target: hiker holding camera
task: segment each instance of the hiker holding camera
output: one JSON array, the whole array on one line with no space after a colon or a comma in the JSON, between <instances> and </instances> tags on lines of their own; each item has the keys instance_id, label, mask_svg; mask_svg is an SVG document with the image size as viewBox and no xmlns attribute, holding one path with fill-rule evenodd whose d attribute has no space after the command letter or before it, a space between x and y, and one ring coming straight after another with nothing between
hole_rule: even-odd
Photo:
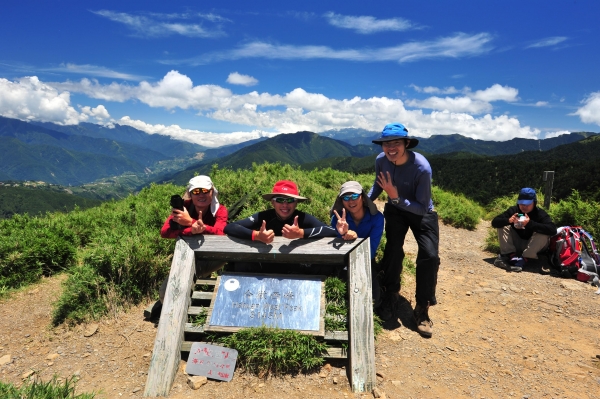
<instances>
[{"instance_id":1,"label":"hiker holding camera","mask_svg":"<svg viewBox=\"0 0 600 399\"><path fill-rule=\"evenodd\" d=\"M171 201L172 211L161 229L161 237L166 238L177 238L179 235L188 236L196 234L205 234L224 235L224 229L227 223L228 215L227 209L218 201L218 192L209 176L201 175L195 177L190 180L183 198L177 196L173 196Z\"/></svg>"},{"instance_id":2,"label":"hiker holding camera","mask_svg":"<svg viewBox=\"0 0 600 399\"><path fill-rule=\"evenodd\" d=\"M538 253L546 249L548 245L550 237L556 234L557 229L550 217L544 210L537 207L537 196L534 189L525 187L521 189L515 206L510 207L503 213L495 217L491 223L497 230L500 247L500 253L493 265L514 272L520 272L528 261L533 264L538 258Z\"/></svg>"},{"instance_id":3,"label":"hiker holding camera","mask_svg":"<svg viewBox=\"0 0 600 399\"><path fill-rule=\"evenodd\" d=\"M171 201L172 211L163 226L160 233L162 238L176 238L180 236L189 236L199 234L224 235L224 229L227 223L228 211L218 200L218 192L209 176L201 175L195 177L190 180L183 198L177 195L172 196ZM208 261L204 260L195 262L196 277L205 277L224 266L225 262L221 261ZM159 300L163 303L168 281L168 275L159 290Z\"/></svg>"}]
</instances>

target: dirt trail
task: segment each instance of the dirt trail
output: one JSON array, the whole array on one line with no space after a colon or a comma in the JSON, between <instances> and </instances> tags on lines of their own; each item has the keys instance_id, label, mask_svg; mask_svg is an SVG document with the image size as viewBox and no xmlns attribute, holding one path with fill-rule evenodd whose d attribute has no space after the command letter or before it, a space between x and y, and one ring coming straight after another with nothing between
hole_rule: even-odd
<instances>
[{"instance_id":1,"label":"dirt trail","mask_svg":"<svg viewBox=\"0 0 600 399\"><path fill-rule=\"evenodd\" d=\"M430 314L434 322L434 336L424 340L414 330L410 305L414 295L414 281L405 281L401 293L404 299L396 322L390 323L376 341L378 388L389 398L600 398L600 303L600 295L595 295L596 288L573 280L566 280L541 273L539 269L510 273L492 266L494 255L480 250L489 224L483 221L475 232L440 225L440 253L442 261L438 286L438 305L432 308ZM0 381L18 383L32 371L44 380L55 374L63 377L79 375L78 391L101 391L98 398L142 397L156 329L154 324L143 320L143 305L102 321L96 325L84 325L73 328L50 328L51 304L58 296L62 277L54 277L0 302ZM262 380L252 376L236 375L230 384L212 381L195 392L190 389L182 372L178 372L170 398L216 397L221 398L361 398L373 398L371 393L357 394L351 393L343 363L332 363L332 369L312 374ZM409 232L406 253L415 258L416 246ZM3 364L9 355L11 363Z\"/></svg>"}]
</instances>

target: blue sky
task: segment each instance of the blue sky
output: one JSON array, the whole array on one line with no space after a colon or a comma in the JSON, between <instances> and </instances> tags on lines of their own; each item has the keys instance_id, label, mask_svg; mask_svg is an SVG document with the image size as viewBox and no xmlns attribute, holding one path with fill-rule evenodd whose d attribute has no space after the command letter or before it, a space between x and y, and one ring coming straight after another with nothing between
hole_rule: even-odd
<instances>
[{"instance_id":1,"label":"blue sky","mask_svg":"<svg viewBox=\"0 0 600 399\"><path fill-rule=\"evenodd\" d=\"M596 1L549 2L545 1L348 1L256 2L238 1L200 2L160 1L5 1L0 17L0 116L68 124L84 122L130 125L153 134L164 134L214 147L259 137L305 130L317 132L352 127L380 131L387 122L402 121L415 136L458 133L472 138L503 141L514 137L545 138L573 131L600 131L600 3Z\"/></svg>"}]
</instances>

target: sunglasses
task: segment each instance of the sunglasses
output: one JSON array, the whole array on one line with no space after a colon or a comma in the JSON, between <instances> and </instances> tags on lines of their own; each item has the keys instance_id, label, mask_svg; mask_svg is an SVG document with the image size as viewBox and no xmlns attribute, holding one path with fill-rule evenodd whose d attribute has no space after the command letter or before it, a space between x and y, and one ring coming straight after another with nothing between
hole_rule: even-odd
<instances>
[{"instance_id":1,"label":"sunglasses","mask_svg":"<svg viewBox=\"0 0 600 399\"><path fill-rule=\"evenodd\" d=\"M202 194L206 194L210 192L211 190L212 189L200 188L196 188L192 190L191 193L195 195Z\"/></svg>"},{"instance_id":2,"label":"sunglasses","mask_svg":"<svg viewBox=\"0 0 600 399\"><path fill-rule=\"evenodd\" d=\"M357 200L361 195L360 193L353 193L355 194L351 194L343 195L342 197L343 201Z\"/></svg>"},{"instance_id":3,"label":"sunglasses","mask_svg":"<svg viewBox=\"0 0 600 399\"><path fill-rule=\"evenodd\" d=\"M280 203L288 203L288 204L296 202L296 199L292 198L284 197L274 197L276 198L272 198L275 202Z\"/></svg>"}]
</instances>

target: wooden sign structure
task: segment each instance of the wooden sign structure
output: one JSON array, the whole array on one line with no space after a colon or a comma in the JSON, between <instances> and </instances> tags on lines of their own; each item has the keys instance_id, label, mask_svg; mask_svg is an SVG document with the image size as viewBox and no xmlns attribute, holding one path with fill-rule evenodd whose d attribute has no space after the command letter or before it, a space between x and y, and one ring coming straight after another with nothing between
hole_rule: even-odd
<instances>
[{"instance_id":1,"label":"wooden sign structure","mask_svg":"<svg viewBox=\"0 0 600 399\"><path fill-rule=\"evenodd\" d=\"M305 239L290 240L277 236L271 244L233 238L225 236L197 236L181 238L177 241L159 323L144 393L144 397L168 396L181 358L180 348L184 338L184 331L188 308L191 301L191 288L194 283L193 279L196 259L247 262L260 262L330 264L344 265L348 266L349 320L349 347L348 351L350 383L354 392L370 392L376 385L372 302L372 289L369 239L347 241L337 238Z\"/></svg>"}]
</instances>

